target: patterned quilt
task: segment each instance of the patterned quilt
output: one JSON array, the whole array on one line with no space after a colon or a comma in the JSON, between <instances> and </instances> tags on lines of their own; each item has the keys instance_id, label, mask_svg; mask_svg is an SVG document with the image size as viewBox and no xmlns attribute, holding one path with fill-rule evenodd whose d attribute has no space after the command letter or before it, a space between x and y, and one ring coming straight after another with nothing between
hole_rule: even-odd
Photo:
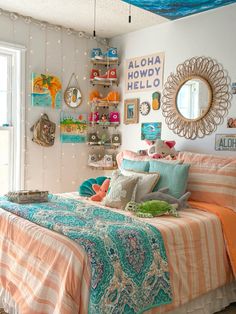
<instances>
[{"instance_id":1,"label":"patterned quilt","mask_svg":"<svg viewBox=\"0 0 236 314\"><path fill-rule=\"evenodd\" d=\"M90 291L89 314L110 313L116 314L123 313L131 314L140 313L153 307L171 303L172 297L167 259L164 244L161 233L154 226L109 210L78 200L51 195L48 203L31 204L21 205L9 202L4 198L0 198L0 207L10 212L20 216L39 225L63 234L76 242L86 251L91 265L92 277Z\"/></svg>"}]
</instances>

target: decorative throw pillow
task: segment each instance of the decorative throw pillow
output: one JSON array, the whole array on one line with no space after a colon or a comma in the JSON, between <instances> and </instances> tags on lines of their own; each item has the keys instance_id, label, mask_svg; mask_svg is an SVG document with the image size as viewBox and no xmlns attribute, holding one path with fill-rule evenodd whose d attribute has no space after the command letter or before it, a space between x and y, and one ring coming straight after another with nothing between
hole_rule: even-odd
<instances>
[{"instance_id":1,"label":"decorative throw pillow","mask_svg":"<svg viewBox=\"0 0 236 314\"><path fill-rule=\"evenodd\" d=\"M94 184L102 185L103 183L107 178L108 177L102 176L95 178L91 178L84 181L80 186L78 190L80 195L80 196L89 197L90 197L95 194L95 192L92 187L93 183Z\"/></svg>"},{"instance_id":2,"label":"decorative throw pillow","mask_svg":"<svg viewBox=\"0 0 236 314\"><path fill-rule=\"evenodd\" d=\"M138 177L132 177L134 176L129 177L122 175L119 170L114 172L113 173L110 184L110 188L106 196L103 201L103 205L111 207L120 209L124 209L125 207L128 202L135 199L135 196L137 183L139 179Z\"/></svg>"},{"instance_id":3,"label":"decorative throw pillow","mask_svg":"<svg viewBox=\"0 0 236 314\"><path fill-rule=\"evenodd\" d=\"M150 159L151 161L156 160L146 155L140 155L137 153L132 151L126 150L124 150L117 154L116 158L118 167L121 169L123 166L123 169L137 171L147 171L148 173L149 164ZM174 160L170 158L170 156L165 157L167 158L162 158L157 160L159 161L178 164L183 162L179 161L181 160ZM123 160L124 162L122 166L122 164Z\"/></svg>"},{"instance_id":4,"label":"decorative throw pillow","mask_svg":"<svg viewBox=\"0 0 236 314\"><path fill-rule=\"evenodd\" d=\"M118 167L121 168L122 161L125 159L131 161L141 161L141 162L145 161L149 161L151 159L148 155L142 156L135 152L127 150L125 150L120 152L119 152L116 157Z\"/></svg>"},{"instance_id":5,"label":"decorative throw pillow","mask_svg":"<svg viewBox=\"0 0 236 314\"><path fill-rule=\"evenodd\" d=\"M191 164L188 182L188 189L191 193L190 200L215 204L236 211L236 158L210 155L187 152L180 152L177 158L185 163Z\"/></svg>"},{"instance_id":6,"label":"decorative throw pillow","mask_svg":"<svg viewBox=\"0 0 236 314\"><path fill-rule=\"evenodd\" d=\"M154 189L154 191L158 191L156 190L166 187L170 188L169 189L169 194L177 198L180 198L186 191L188 176L189 169L190 165L188 164L175 164L165 163L157 161L150 161L150 165L149 172L157 172L160 174L160 178L157 184Z\"/></svg>"},{"instance_id":7,"label":"decorative throw pillow","mask_svg":"<svg viewBox=\"0 0 236 314\"><path fill-rule=\"evenodd\" d=\"M138 178L136 194L135 201L139 203L143 197L152 192L158 181L160 177L161 176L157 173L152 173L154 174L142 172L138 172L126 170L121 170L121 173L126 176L131 176L136 177Z\"/></svg>"},{"instance_id":8,"label":"decorative throw pillow","mask_svg":"<svg viewBox=\"0 0 236 314\"><path fill-rule=\"evenodd\" d=\"M148 172L149 168L149 161L138 161L126 159L123 159L121 165L121 169L128 170L136 171L141 172Z\"/></svg>"}]
</instances>

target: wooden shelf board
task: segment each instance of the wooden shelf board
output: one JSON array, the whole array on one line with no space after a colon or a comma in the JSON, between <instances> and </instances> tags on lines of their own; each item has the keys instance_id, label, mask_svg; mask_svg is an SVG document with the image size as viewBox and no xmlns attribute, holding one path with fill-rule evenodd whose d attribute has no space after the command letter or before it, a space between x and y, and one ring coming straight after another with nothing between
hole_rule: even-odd
<instances>
[{"instance_id":1,"label":"wooden shelf board","mask_svg":"<svg viewBox=\"0 0 236 314\"><path fill-rule=\"evenodd\" d=\"M115 170L119 168L117 167L96 167L88 165L88 167L89 167L96 170Z\"/></svg>"},{"instance_id":2,"label":"wooden shelf board","mask_svg":"<svg viewBox=\"0 0 236 314\"><path fill-rule=\"evenodd\" d=\"M108 86L117 85L118 87L118 80L114 81L102 80L90 80L90 81L92 85L97 85Z\"/></svg>"},{"instance_id":3,"label":"wooden shelf board","mask_svg":"<svg viewBox=\"0 0 236 314\"><path fill-rule=\"evenodd\" d=\"M119 146L117 145L101 144L94 144L86 143L91 147L101 147L109 149L116 149L120 147L120 144Z\"/></svg>"},{"instance_id":4,"label":"wooden shelf board","mask_svg":"<svg viewBox=\"0 0 236 314\"><path fill-rule=\"evenodd\" d=\"M115 65L119 65L119 61L118 59L116 60L92 60L91 58L91 63L94 65L103 65L108 66Z\"/></svg>"},{"instance_id":5,"label":"wooden shelf board","mask_svg":"<svg viewBox=\"0 0 236 314\"><path fill-rule=\"evenodd\" d=\"M98 123L94 122L96 123L89 123L89 126L93 127L94 126L110 127L117 127L121 124L119 123L112 123L106 124Z\"/></svg>"},{"instance_id":6,"label":"wooden shelf board","mask_svg":"<svg viewBox=\"0 0 236 314\"><path fill-rule=\"evenodd\" d=\"M106 101L102 102L91 102L91 106L93 104L95 104L96 107L109 107L113 106L117 107L119 104L119 102L113 102Z\"/></svg>"}]
</instances>

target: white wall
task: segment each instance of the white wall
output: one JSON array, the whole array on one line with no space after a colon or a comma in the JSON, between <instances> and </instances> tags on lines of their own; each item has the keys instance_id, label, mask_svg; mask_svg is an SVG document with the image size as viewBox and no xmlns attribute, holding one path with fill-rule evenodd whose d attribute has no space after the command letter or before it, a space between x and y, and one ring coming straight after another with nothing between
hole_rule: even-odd
<instances>
[{"instance_id":1,"label":"white wall","mask_svg":"<svg viewBox=\"0 0 236 314\"><path fill-rule=\"evenodd\" d=\"M125 59L147 55L157 52L165 51L164 82L170 73L175 71L177 65L187 59L196 56L207 56L216 59L227 70L232 81L236 81L236 60L235 56L236 48L236 43L234 36L236 29L236 5L231 5L220 9L214 10L179 20L148 28L115 38L111 41L111 45L117 46L121 54L122 63L120 67L121 81L120 85L123 93L124 93L124 71ZM236 156L236 152L217 152L214 150L215 142L215 133L202 139L192 140L187 140L176 135L166 126L160 109L159 111L152 111L148 116L144 117L140 114L140 122L162 122L162 139L167 140L175 139L177 143L177 149L225 155L231 155ZM140 123L135 125L122 126L123 146L121 148L135 150L142 149L147 147L145 143L140 140ZM151 92L146 93L142 92L123 94L123 98L140 98L140 101L148 101L151 103ZM224 123L218 127L216 133L236 133L236 129L227 129L226 126L227 119L225 118ZM232 116L236 117L236 95L234 95L228 117Z\"/></svg>"},{"instance_id":2,"label":"white wall","mask_svg":"<svg viewBox=\"0 0 236 314\"><path fill-rule=\"evenodd\" d=\"M12 21L8 17L0 16L0 41L4 41L24 45L27 49L26 72L26 100L25 104L26 120L26 138L25 167L25 189L46 189L52 192L57 192L72 191L76 190L81 181L89 177L99 175L99 173L90 170L86 167L87 159L87 144L61 144L59 140L60 131L59 128L59 122L60 110L47 109L31 106L31 82L30 80L32 71L43 73L47 72L59 76L62 80L63 92L67 86L70 77L73 71L79 75L79 83L83 98L83 104L75 111L83 113L89 110L87 102L90 88L88 79L84 80L83 77L89 77L89 72L88 55L84 55L93 47L98 45L94 40L88 40L84 38L77 38L73 35L68 35L65 30L61 31L50 30L46 31L41 29L37 25L26 24L21 20ZM29 128L38 120L42 112L46 112L51 120L57 123L57 127L56 138L54 146L49 148L44 148L32 142L32 133ZM68 109L67 105L63 104L63 109Z\"/></svg>"}]
</instances>

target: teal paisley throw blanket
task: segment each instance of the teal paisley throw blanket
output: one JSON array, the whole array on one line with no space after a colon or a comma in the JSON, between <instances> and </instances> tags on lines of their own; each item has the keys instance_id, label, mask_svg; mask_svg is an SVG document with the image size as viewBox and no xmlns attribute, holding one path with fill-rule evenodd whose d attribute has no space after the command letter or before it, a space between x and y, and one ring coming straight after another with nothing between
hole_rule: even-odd
<instances>
[{"instance_id":1,"label":"teal paisley throw blanket","mask_svg":"<svg viewBox=\"0 0 236 314\"><path fill-rule=\"evenodd\" d=\"M50 195L50 202L42 203L21 205L9 202L6 198L0 198L0 207L46 228L53 230L66 236L78 243L87 252L91 265L92 273L89 308L89 314L118 314L125 313L129 314L140 313L151 308L172 302L172 298L167 259L163 240L160 232L153 226L140 221L98 206L79 200L54 195Z\"/></svg>"}]
</instances>

